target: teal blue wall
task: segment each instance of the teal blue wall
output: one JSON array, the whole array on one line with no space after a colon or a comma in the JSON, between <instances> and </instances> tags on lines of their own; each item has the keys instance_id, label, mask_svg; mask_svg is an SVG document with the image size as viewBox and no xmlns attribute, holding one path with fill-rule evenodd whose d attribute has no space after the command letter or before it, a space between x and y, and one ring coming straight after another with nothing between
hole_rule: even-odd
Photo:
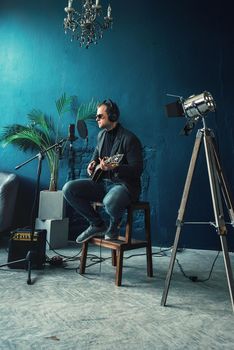
<instances>
[{"instance_id":1,"label":"teal blue wall","mask_svg":"<svg viewBox=\"0 0 234 350\"><path fill-rule=\"evenodd\" d=\"M196 6L185 1L147 0L112 1L114 23L112 31L105 33L102 41L96 46L85 49L81 49L76 42L71 43L63 31L62 25L66 0L42 0L38 1L20 0L0 1L0 128L13 122L26 123L26 114L34 108L38 108L53 116L57 115L54 102L63 92L73 95L77 95L80 102L86 102L93 97L99 100L110 97L119 104L121 111L121 123L139 135L145 148L146 156L145 198L151 202L153 242L162 245L171 245L175 232L175 222L194 141L196 130L188 137L179 136L185 122L183 118L170 119L165 116L164 105L173 101L165 93L177 94L186 97L207 90L211 92L217 102L217 114L210 113L207 119L208 125L214 129L217 137L224 168L233 191L234 179L233 155L234 149L233 126L233 64L234 49L233 45L234 31L231 25L231 10L226 6L220 8L212 2L196 2ZM201 157L192 189L191 198L186 212L189 220L213 220L210 197L208 189L207 172L204 161ZM193 227L183 233L181 245L190 247L213 248L217 247L217 236L213 229L206 227L197 229ZM32 154L25 154L10 146L0 150L0 170L14 171L14 167L28 158ZM36 176L36 160L17 172L25 185L32 186ZM44 162L41 180L42 188L48 188L49 176L46 164ZM66 161L62 160L59 187L66 181L67 171ZM94 145L97 130L91 127L89 141L89 146ZM70 122L74 122L74 116L70 113L64 121L64 131ZM77 145L83 146L82 140L78 140ZM109 4L103 0L103 4Z\"/></svg>"}]
</instances>

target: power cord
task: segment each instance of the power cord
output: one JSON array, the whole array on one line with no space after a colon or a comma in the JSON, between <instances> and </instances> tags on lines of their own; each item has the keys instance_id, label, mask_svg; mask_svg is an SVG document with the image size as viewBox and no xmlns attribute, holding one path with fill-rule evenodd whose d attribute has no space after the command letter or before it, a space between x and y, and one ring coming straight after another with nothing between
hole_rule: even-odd
<instances>
[{"instance_id":1,"label":"power cord","mask_svg":"<svg viewBox=\"0 0 234 350\"><path fill-rule=\"evenodd\" d=\"M47 239L46 241L51 251L53 251L56 255L50 258L47 254L46 257L46 263L47 263L53 266L61 266L65 267L66 263L72 261L80 260L80 254L82 249L76 254L72 256L68 256L60 253L55 250L48 241Z\"/></svg>"},{"instance_id":2,"label":"power cord","mask_svg":"<svg viewBox=\"0 0 234 350\"><path fill-rule=\"evenodd\" d=\"M183 268L178 259L176 257L176 261L178 265L180 270L184 277L189 279L193 282L205 282L209 280L213 271L214 266L218 257L220 253L220 251L219 250L212 264L208 277L204 279L200 279L196 276L192 275L194 276L189 276L185 273Z\"/></svg>"},{"instance_id":3,"label":"power cord","mask_svg":"<svg viewBox=\"0 0 234 350\"><path fill-rule=\"evenodd\" d=\"M205 282L209 280L213 271L214 266L217 260L220 253L220 251L219 250L212 264L208 277L204 279L200 279L196 276L189 276L185 273L183 268L178 259L176 257L176 261L178 265L180 270L184 277L189 279L193 282ZM100 267L101 263L111 258L112 257L104 258L101 255L101 245L100 248L100 256L93 255L91 259L89 260L94 261L94 262L86 266L86 268L94 265L100 263ZM171 251L173 247L170 247L162 250L161 247L159 252L154 252L153 251L152 256L159 257L164 257L168 255L165 253ZM133 257L141 256L145 256L147 254L145 253L142 253L138 254L134 254L123 258L126 260L129 259ZM180 252L180 253L184 251L184 248L181 249L177 251ZM100 274L101 272L101 268L100 269Z\"/></svg>"},{"instance_id":4,"label":"power cord","mask_svg":"<svg viewBox=\"0 0 234 350\"><path fill-rule=\"evenodd\" d=\"M171 251L172 247L167 248L165 249L161 249L161 246L159 252L152 252L152 256L155 257L164 257L168 255L165 253ZM138 254L134 254L123 258L126 260L129 259L133 257L142 256L146 256L146 253L142 253Z\"/></svg>"}]
</instances>

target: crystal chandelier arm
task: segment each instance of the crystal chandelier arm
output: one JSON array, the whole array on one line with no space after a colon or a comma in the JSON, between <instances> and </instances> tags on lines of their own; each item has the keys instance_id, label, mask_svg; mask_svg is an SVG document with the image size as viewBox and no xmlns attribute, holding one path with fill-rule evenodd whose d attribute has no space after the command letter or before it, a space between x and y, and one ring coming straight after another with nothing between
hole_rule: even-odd
<instances>
[{"instance_id":1,"label":"crystal chandelier arm","mask_svg":"<svg viewBox=\"0 0 234 350\"><path fill-rule=\"evenodd\" d=\"M109 3L107 10L107 18L111 19L111 12L112 10L110 5Z\"/></svg>"},{"instance_id":2,"label":"crystal chandelier arm","mask_svg":"<svg viewBox=\"0 0 234 350\"><path fill-rule=\"evenodd\" d=\"M72 8L72 6L73 0L68 0L68 8Z\"/></svg>"}]
</instances>

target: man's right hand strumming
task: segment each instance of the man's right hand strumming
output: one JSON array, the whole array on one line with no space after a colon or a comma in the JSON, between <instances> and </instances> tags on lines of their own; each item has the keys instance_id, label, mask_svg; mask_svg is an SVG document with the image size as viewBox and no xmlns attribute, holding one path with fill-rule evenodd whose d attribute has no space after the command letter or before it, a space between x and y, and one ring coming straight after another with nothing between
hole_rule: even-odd
<instances>
[{"instance_id":1,"label":"man's right hand strumming","mask_svg":"<svg viewBox=\"0 0 234 350\"><path fill-rule=\"evenodd\" d=\"M94 161L90 162L87 168L88 175L91 176L96 166L96 161L92 160Z\"/></svg>"}]
</instances>

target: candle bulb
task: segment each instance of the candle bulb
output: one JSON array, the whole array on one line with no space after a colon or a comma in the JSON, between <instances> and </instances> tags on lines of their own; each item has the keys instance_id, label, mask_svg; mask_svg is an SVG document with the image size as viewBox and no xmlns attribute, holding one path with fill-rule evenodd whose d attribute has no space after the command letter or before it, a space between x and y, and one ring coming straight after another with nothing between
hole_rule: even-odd
<instances>
[{"instance_id":1,"label":"candle bulb","mask_svg":"<svg viewBox=\"0 0 234 350\"><path fill-rule=\"evenodd\" d=\"M107 17L110 18L111 16L111 8L110 3L107 9Z\"/></svg>"},{"instance_id":2,"label":"candle bulb","mask_svg":"<svg viewBox=\"0 0 234 350\"><path fill-rule=\"evenodd\" d=\"M73 0L68 0L68 8L71 8L72 6Z\"/></svg>"},{"instance_id":3,"label":"candle bulb","mask_svg":"<svg viewBox=\"0 0 234 350\"><path fill-rule=\"evenodd\" d=\"M99 0L96 0L96 6L99 6Z\"/></svg>"}]
</instances>

